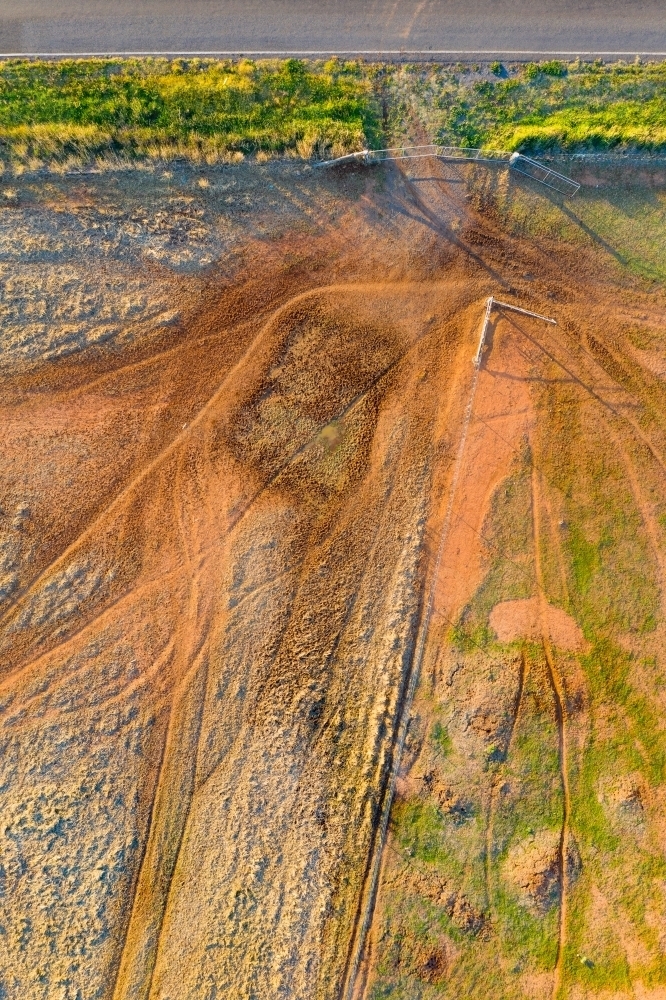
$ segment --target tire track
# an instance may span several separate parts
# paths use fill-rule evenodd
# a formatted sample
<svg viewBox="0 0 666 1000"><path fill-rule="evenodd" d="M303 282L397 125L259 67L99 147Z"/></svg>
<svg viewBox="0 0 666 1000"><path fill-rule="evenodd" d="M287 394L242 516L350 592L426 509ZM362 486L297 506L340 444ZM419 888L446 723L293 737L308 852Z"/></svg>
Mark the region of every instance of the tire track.
<svg viewBox="0 0 666 1000"><path fill-rule="evenodd" d="M173 637L164 643L162 647L155 655L147 668L139 676L128 682L114 694L110 694L98 703L95 707L105 711L110 707L127 699L155 678L164 667L169 665L173 657L175 642ZM38 705L45 692L41 690L19 705L21 713L29 714L34 705ZM62 708L46 710L40 718L44 720L61 718L63 714ZM77 675L83 672L90 666L88 662L76 671L66 677L65 684L69 685L73 679L77 679ZM6 719L11 720L9 712Z"/></svg>
<svg viewBox="0 0 666 1000"><path fill-rule="evenodd" d="M518 688L514 704L512 722L505 757L502 766L492 782L490 791L485 843L485 874L487 903L489 912L492 918L492 855L494 824L499 790L514 743L514 738L522 708L525 685L529 672L530 665L523 647L521 651Z"/></svg>
<svg viewBox="0 0 666 1000"><path fill-rule="evenodd" d="M629 424L638 438L643 442L663 471L666 473L666 461L650 438L642 429L638 423L625 413L615 404L607 399L599 392L586 383L581 376L561 361L535 338L520 327L518 328L522 334L552 361L565 371L568 376L572 379L606 410L611 412L615 417ZM589 351L585 351L588 367L592 364L616 385L622 394L631 398L632 394L608 373ZM580 359L575 358L569 349L565 347L554 337L556 344L580 365ZM637 405L642 405L636 396L632 396Z"/></svg>
<svg viewBox="0 0 666 1000"><path fill-rule="evenodd" d="M453 472L448 501L442 528L436 557L418 631L414 654L411 662L397 728L397 735L385 794L373 844L370 851L369 862L360 895L359 909L352 929L351 942L343 978L342 1000L352 1000L362 960L367 935L375 904L379 874L399 767L409 724L411 708L418 681L433 609L436 585L441 562L452 519L453 505L461 469L481 366L474 367L474 373L463 420L460 439Z"/></svg>
<svg viewBox="0 0 666 1000"><path fill-rule="evenodd" d="M568 758L569 751L567 725L566 695L563 682L552 651L548 623L548 606L545 595L540 546L541 542L540 493L537 468L533 464L532 477L532 498L533 532L535 567L541 621L542 641L549 679L554 698L558 732L561 783L563 792L563 816L558 851L558 864L560 880L560 902L557 951L554 972L552 998L556 1000L561 991L564 954L567 941L567 875L567 863L570 835L571 799L569 781Z"/></svg>
<svg viewBox="0 0 666 1000"><path fill-rule="evenodd" d="M192 687L196 686L197 694L191 696L189 684L182 694L174 696L172 713L142 866L115 986L114 1000L145 1000L150 997L165 917L168 910L172 883L188 821L194 793L204 786L214 771L202 778L199 747L207 681L207 668L204 649L200 647L195 658L203 657L200 671L194 665L190 672L193 676ZM174 515L178 524L185 566L193 575L188 621L197 620L197 573L194 569L194 554L190 551L188 535L184 521L184 498L187 493L186 484L181 483L185 473L185 462L181 452L176 468L174 495ZM273 476L260 487L233 519L228 531L228 537L234 532L260 497L310 445L322 427L318 427L312 435L290 455ZM369 385L347 405L339 416L348 413L372 392L386 375L403 361L416 346L416 342L375 376ZM168 803L175 799L181 803L181 809L170 813ZM303 566L301 565L297 593L302 586ZM285 624L277 655L289 624L289 619ZM186 747L179 735L185 729ZM213 515L207 496L208 518ZM291 604L290 619L295 603L295 597Z"/></svg>
<svg viewBox="0 0 666 1000"><path fill-rule="evenodd" d="M255 337L206 402L184 428L152 459L122 489L105 508L96 514L91 522L52 560L24 587L20 589L0 614L0 626L4 625L19 602L34 592L48 575L62 566L77 549L93 535L95 531L136 489L147 478L189 438L193 430L201 424L221 398L231 379L241 371L244 364L252 357L276 319L290 308L310 297L326 294L382 288L382 283L337 283L308 290L291 297L270 314ZM380 372L370 384L338 414L332 415L327 419L327 423L344 415L373 388L381 378L408 356L421 340L432 332L428 329L415 339L406 351ZM252 499L240 518L263 491L310 443L310 438L294 452L286 462Z"/></svg>
<svg viewBox="0 0 666 1000"><path fill-rule="evenodd" d="M641 487L637 473L630 455L616 430L606 421L607 429L623 462L633 497L643 523L657 567L662 618L662 622L657 633L663 639L666 620L666 559L660 546L657 522ZM634 734L634 744L648 771L655 765L639 736ZM632 733L635 728L632 724L626 707L617 704L616 708L622 716L628 733Z"/></svg>
<svg viewBox="0 0 666 1000"><path fill-rule="evenodd" d="M180 663L182 680L172 695L168 727L154 795L143 855L131 904L131 908L114 985L113 1000L146 1000L150 993L166 908L195 789L197 759L208 675L208 642L210 609L200 609L201 576L203 569L200 523L196 515L190 519L190 531L185 522L186 502L196 490L187 479L184 457L182 452L178 458L172 491L173 515L177 524L181 549L190 585L185 629L177 656Z"/></svg>
<svg viewBox="0 0 666 1000"><path fill-rule="evenodd" d="M190 436L195 427L199 426L222 396L230 380L242 370L242 366L251 358L276 319L291 307L311 296L331 292L366 288L366 285L353 285L334 284L306 291L290 298L271 313L240 357L229 370L205 403L183 429L127 483L108 505L96 514L91 522L52 560L45 566L29 584L19 590L0 615L0 625L4 624L14 608L23 598L32 593L51 572L63 564L66 560L134 491L156 469Z"/></svg>
<svg viewBox="0 0 666 1000"><path fill-rule="evenodd" d="M643 492L632 460L620 437L615 429L606 421L608 431L622 460L633 497L643 523L658 570L662 613L666 620L666 559L659 541L657 525L653 514Z"/></svg>
<svg viewBox="0 0 666 1000"><path fill-rule="evenodd" d="M262 484L240 509L236 510L227 527L229 537L236 530L255 504L271 486L275 484L288 469L290 465L306 452L314 440L328 423L340 420L349 415L381 382L383 378L397 368L433 331L429 329L418 336L410 346L376 375L366 387L337 413L327 416L326 421L314 428L308 439L296 448L276 471ZM115 600L94 617L100 618L113 606L124 599L130 591ZM42 575L46 575L60 560L64 560L68 551L43 571ZM35 662L49 655L53 650L48 648L31 662ZM86 622L74 635L79 634L90 626L90 622ZM67 636L60 645L68 642L75 636ZM186 439L188 433L184 430L179 437ZM74 549L80 539L72 543L69 548ZM87 534L92 531L93 524L83 534ZM202 553L207 553L208 549L202 548ZM7 613L12 612L9 606ZM191 423L187 430L191 430ZM20 666L19 671L25 669ZM168 576L175 575L177 571ZM160 583L158 578L155 583ZM24 593L16 601L20 600Z"/></svg>
<svg viewBox="0 0 666 1000"><path fill-rule="evenodd" d="M113 995L114 1000L144 1000L149 996L164 914L189 812L195 777L196 748L199 737L207 661L204 647L173 695L171 712L151 813L149 825L122 950L115 979Z"/></svg>
<svg viewBox="0 0 666 1000"><path fill-rule="evenodd" d="M161 576L151 578L139 586L131 588L125 591L79 628L33 659L26 661L10 673L5 675L0 681L0 694L20 680L30 671L55 654L64 649L76 639L81 639L94 625L96 628L105 627L105 619L110 616L112 611L117 611L130 601L155 588L176 577L182 572L179 568ZM73 672L72 677L77 675Z"/></svg>

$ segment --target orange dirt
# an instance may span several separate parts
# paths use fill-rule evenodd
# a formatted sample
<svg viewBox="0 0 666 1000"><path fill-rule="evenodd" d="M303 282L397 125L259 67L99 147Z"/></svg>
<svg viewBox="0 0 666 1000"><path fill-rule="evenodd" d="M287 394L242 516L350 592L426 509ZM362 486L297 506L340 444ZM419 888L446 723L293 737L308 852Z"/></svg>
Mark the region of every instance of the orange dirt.
<svg viewBox="0 0 666 1000"><path fill-rule="evenodd" d="M375 265L345 250L359 211L352 202L349 221L324 237L291 233L268 245L245 238L253 268L232 282L212 272L203 280L173 282L180 319L175 329L117 351L83 350L54 363L22 358L4 376L3 417L7 433L1 499L10 548L0 632L3 723L10 742L5 764L15 775L2 806L11 844L6 861L12 901L0 969L28 997L44 982L73 981L84 994L123 998L209 995L212 986L236 995L324 996L341 972L357 899L355 886L365 864L420 601L423 536L433 464L432 433L439 400L434 372L461 336L473 335L456 317L475 290L454 274L427 283L398 256L396 281L380 280ZM388 241L379 232L373 254L383 253Z"/></svg>
<svg viewBox="0 0 666 1000"><path fill-rule="evenodd" d="M490 615L489 622L500 642L508 643L521 638L532 642L541 638L543 625L539 597L502 602L494 607ZM546 604L543 613L548 636L553 645L565 650L576 652L584 652L588 646L581 630L571 616L559 608Z"/></svg>
<svg viewBox="0 0 666 1000"><path fill-rule="evenodd" d="M580 261L574 278L568 260L511 238L473 209L437 162L418 184L389 169L383 187L363 172L295 180L287 168L275 176L282 202L264 213L241 210L212 233L234 231L234 267L220 250L218 264L206 264L217 243L200 231L202 272L159 244L135 265L144 284L122 300L128 261L94 257L87 279L119 298L103 341L79 301L75 331L57 309L23 341L21 319L2 368L3 465L1 482L0 687L3 751L0 778L5 845L0 981L8 996L51 997L65 982L72 995L119 1000L243 998L321 1000L339 996L346 974L375 836L425 594L434 586L434 621L454 621L482 581L491 556L481 535L490 500L534 424L528 334L532 321L494 320L437 580L430 557L439 540L485 298L491 291L552 312L546 292L559 296L558 317L567 324L585 300L589 315L606 316L605 290L587 282L595 263ZM88 260L71 239L55 272L29 261L18 295L28 296L36 265L45 271L43 301L24 303L26 315L47 313L68 265L75 299ZM413 958L429 984L444 981L457 953L448 941ZM29 210L49 225L68 204L49 192ZM71 195L70 211L91 212L104 194L100 189ZM459 904L456 919L473 923L479 915ZM543 275L535 285L520 278L526 270Z"/></svg>
<svg viewBox="0 0 666 1000"><path fill-rule="evenodd" d="M480 371L470 430L466 445L461 473L454 498L451 526L446 541L435 591L435 614L453 623L482 580L488 565L488 553L482 530L491 499L498 485L508 474L521 444L529 434L534 418L530 397L524 353L521 349L520 332L502 314L493 318L488 339L487 361ZM477 321L480 333L479 311L477 306ZM464 361L471 367L469 356Z"/></svg>

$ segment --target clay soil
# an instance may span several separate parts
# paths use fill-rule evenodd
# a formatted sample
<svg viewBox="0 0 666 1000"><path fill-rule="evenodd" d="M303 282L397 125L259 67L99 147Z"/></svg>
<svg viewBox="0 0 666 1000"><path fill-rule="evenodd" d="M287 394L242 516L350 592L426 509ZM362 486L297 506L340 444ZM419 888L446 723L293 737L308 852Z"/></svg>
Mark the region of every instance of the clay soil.
<svg viewBox="0 0 666 1000"><path fill-rule="evenodd" d="M289 165L232 168L165 179L156 176L62 180L48 192L26 180L2 219L6 267L3 301L0 666L2 856L0 860L0 997L153 1000L309 1000L370 992L397 975L405 998L460 985L475 942L494 934L493 901L443 879L438 892L402 864L398 839L377 840L377 822L392 787L395 742L429 595L434 594L414 733L449 712L457 772L433 776L426 735L408 740L397 804L426 793L459 829L469 808L487 824L469 856L493 850L502 781L486 762L506 760L524 700L541 698L557 764L552 787L568 780L569 743L581 748L591 725L580 663L557 649L559 632L575 637L565 649L582 651L582 612L570 603L571 571L561 545L559 498L521 473L521 460L550 450L541 427L556 427L559 405L543 417L547 386L573 388L612 422L628 497L646 487L634 464L644 459L657 486L664 474L661 428L640 420L637 408L663 391L653 365L620 379L608 331L659 315L664 298L604 265L596 251L511 233L469 169L424 161L414 171L297 173ZM380 955L388 899L396 885L442 911L438 934L389 959ZM558 913L580 856L567 803L548 848L536 914ZM500 673L490 676L476 645L458 653L452 633L510 600L529 602L529 614L509 616ZM505 549L497 506L498 488L525 489L524 544L517 542L510 563L525 584L483 589ZM558 318L551 340L534 322L497 314L470 412L472 363L486 296L492 294ZM524 983L563 983L567 925L560 917L551 967L524 968ZM661 531L653 497L640 495L648 548ZM385 848L378 900L368 882L372 857ZM371 928L360 973L352 956L367 917ZM658 793L637 782L646 815L657 816ZM452 494L458 448L466 419L470 429ZM624 641L647 648L651 640L635 630ZM547 591L559 631L548 623Z"/></svg>

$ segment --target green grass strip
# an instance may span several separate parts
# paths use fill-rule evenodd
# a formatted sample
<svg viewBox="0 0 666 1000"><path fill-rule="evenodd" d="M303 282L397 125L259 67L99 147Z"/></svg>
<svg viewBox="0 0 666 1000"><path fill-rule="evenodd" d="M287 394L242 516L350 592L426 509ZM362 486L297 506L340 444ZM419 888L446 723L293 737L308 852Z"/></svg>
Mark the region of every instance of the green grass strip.
<svg viewBox="0 0 666 1000"><path fill-rule="evenodd" d="M357 63L333 60L314 64L296 60L258 62L240 61L141 59L32 61L16 60L0 63L0 157L33 165L72 158L84 160L111 154L135 157L180 157L213 162L233 154L338 155L377 143L379 128L369 74Z"/></svg>
<svg viewBox="0 0 666 1000"><path fill-rule="evenodd" d="M547 151L660 151L666 149L666 63L564 63L554 60L540 63L504 66L498 62L485 66L394 68L390 82L395 104L404 108L416 106L437 143L514 150L535 153Z"/></svg>

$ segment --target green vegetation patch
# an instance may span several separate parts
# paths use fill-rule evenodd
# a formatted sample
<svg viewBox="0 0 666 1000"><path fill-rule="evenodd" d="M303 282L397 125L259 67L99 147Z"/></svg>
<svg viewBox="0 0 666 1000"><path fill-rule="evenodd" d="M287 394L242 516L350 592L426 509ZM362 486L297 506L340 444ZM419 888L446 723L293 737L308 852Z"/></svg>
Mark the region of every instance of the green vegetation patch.
<svg viewBox="0 0 666 1000"><path fill-rule="evenodd" d="M0 148L8 159L37 166L43 161L62 161L72 157L85 160L110 154L171 158L179 156L213 163L230 155L292 153L305 157L316 155L340 155L375 142L379 132L368 72L354 62L305 63L294 59L271 62L194 60L117 59L113 60L11 61L0 64Z"/></svg>
<svg viewBox="0 0 666 1000"><path fill-rule="evenodd" d="M639 64L565 63L553 60L506 68L498 63L491 64L485 72L468 66L454 72L451 68L396 69L393 86L399 102L416 107L429 125L434 141L470 147L487 147L536 153L548 150L660 150L666 148L666 65L662 63Z"/></svg>
<svg viewBox="0 0 666 1000"><path fill-rule="evenodd" d="M433 727L431 736L435 752L443 758L447 757L451 754L453 747L451 738L446 727L439 722L436 722Z"/></svg>
<svg viewBox="0 0 666 1000"><path fill-rule="evenodd" d="M399 801L393 809L392 820L399 847L409 858L413 858L418 862L439 865L451 876L461 880L463 873L463 867L460 862L452 853L445 839L443 818L432 803L424 803L418 800L414 800L407 802Z"/></svg>
<svg viewBox="0 0 666 1000"><path fill-rule="evenodd" d="M516 971L526 967L540 971L550 971L554 967L557 950L558 908L554 907L544 915L536 915L530 912L502 887L496 890L494 902L494 913L497 931L500 937L504 954L513 958L517 966Z"/></svg>
<svg viewBox="0 0 666 1000"><path fill-rule="evenodd" d="M472 147L483 146L538 153L545 150L665 149L666 145L666 64L565 64L556 60L506 67L498 62L485 66L371 66L355 61L148 59L10 60L0 64L0 157L13 164L31 167L64 163L71 165L112 157L170 159L179 157L211 163L257 153L260 157L289 153L306 158L334 156L404 138L414 111L424 120L434 141ZM382 127L394 134L383 139Z"/></svg>

